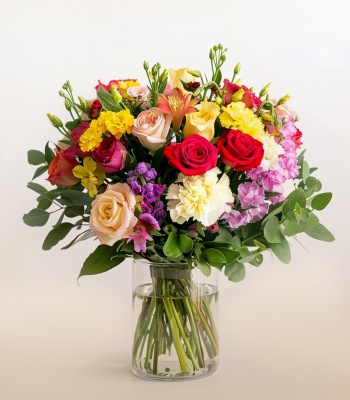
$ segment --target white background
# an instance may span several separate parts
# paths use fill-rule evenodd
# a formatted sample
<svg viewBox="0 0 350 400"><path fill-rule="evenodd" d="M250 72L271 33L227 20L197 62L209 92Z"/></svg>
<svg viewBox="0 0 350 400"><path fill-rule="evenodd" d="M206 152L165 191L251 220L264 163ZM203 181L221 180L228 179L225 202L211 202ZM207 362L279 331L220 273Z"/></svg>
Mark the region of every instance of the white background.
<svg viewBox="0 0 350 400"><path fill-rule="evenodd" d="M350 398L350 274L348 236L349 208L349 114L350 30L345 0L322 1L270 0L261 1L153 0L59 0L0 0L0 101L1 159L0 356L0 398L6 400L103 400L146 398L171 400L191 396L220 399L262 400L344 400ZM337 238L334 243L317 242L300 235L303 246L292 240L293 259L289 265L282 264L267 255L261 268L249 267L245 281L237 284L230 283L222 276L220 341L221 353L219 370L210 378L186 383L158 383L143 381L130 374L131 324L131 274L128 262L105 274L76 281L82 262L95 247L94 242L80 244L63 252L58 247L46 253L40 247L50 227L30 228L23 224L21 216L35 206L35 193L25 188L35 169L27 164L27 149L42 149L48 140L57 141L58 133L47 120L46 113L56 114L65 121L67 115L58 92L68 78L76 94L88 99L94 98L94 88L99 78L103 83L113 79L137 78L146 84L142 63L147 59L151 65L159 61L164 68L188 67L210 73L208 49L219 42L229 49L223 75L231 79L233 67L239 60L242 65L241 78L246 85L259 91L266 83L271 82L271 97L291 94L290 105L298 112L308 161L319 168L316 175L323 183L323 189L334 193L331 205L318 216Z"/></svg>

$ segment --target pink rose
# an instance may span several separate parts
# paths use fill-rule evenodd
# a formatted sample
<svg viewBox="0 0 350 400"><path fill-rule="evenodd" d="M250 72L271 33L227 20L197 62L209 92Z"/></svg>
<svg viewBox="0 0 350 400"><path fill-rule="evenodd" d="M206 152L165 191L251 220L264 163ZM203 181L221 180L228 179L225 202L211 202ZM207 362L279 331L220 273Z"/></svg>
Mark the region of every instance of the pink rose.
<svg viewBox="0 0 350 400"><path fill-rule="evenodd" d="M125 146L121 142L113 137L110 137L103 139L98 148L91 153L96 162L108 173L117 172L124 168L126 155L127 153Z"/></svg>
<svg viewBox="0 0 350 400"><path fill-rule="evenodd" d="M48 171L49 176L47 179L52 185L56 185L62 187L66 187L71 186L79 182L81 180L75 177L72 172L73 168L79 164L76 159L72 157L68 157L64 150L60 150L54 149L56 154L55 158L51 162L49 166Z"/></svg>
<svg viewBox="0 0 350 400"><path fill-rule="evenodd" d="M162 146L166 141L172 119L172 115L167 115L165 116L159 108L154 107L147 110L141 112L135 120L134 125L132 129L132 134L137 137L143 146L150 150L155 150Z"/></svg>
<svg viewBox="0 0 350 400"><path fill-rule="evenodd" d="M137 222L137 219L134 215L134 211L136 204L136 199L129 185L125 183L117 183L112 185L108 185L105 192L101 194L98 194L92 204L89 224L91 229L94 230L96 235L102 244L112 244L121 239L129 238L133 233L133 229Z"/></svg>

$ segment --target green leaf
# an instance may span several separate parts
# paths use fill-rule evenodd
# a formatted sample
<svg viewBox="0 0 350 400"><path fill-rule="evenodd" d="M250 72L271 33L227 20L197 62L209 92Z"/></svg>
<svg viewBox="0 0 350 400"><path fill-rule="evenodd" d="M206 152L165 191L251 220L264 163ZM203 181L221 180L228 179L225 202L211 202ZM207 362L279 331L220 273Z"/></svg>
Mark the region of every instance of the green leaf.
<svg viewBox="0 0 350 400"><path fill-rule="evenodd" d="M49 164L50 164L53 159L55 158L55 154L51 148L49 146L49 142L48 142L45 147L45 159L48 165Z"/></svg>
<svg viewBox="0 0 350 400"><path fill-rule="evenodd" d="M335 240L335 238L333 235L326 227L319 223L314 227L306 232L305 233L309 236L315 239L327 242L331 242Z"/></svg>
<svg viewBox="0 0 350 400"><path fill-rule="evenodd" d="M179 237L178 246L181 252L183 253L187 253L191 251L193 247L193 243L192 239L188 236L182 233L180 233Z"/></svg>
<svg viewBox="0 0 350 400"><path fill-rule="evenodd" d="M201 259L196 258L198 259L195 259L195 263L202 273L206 276L210 276L211 272L211 267L206 261L204 258L199 258Z"/></svg>
<svg viewBox="0 0 350 400"><path fill-rule="evenodd" d="M28 163L32 165L36 165L45 164L46 162L45 155L41 152L37 150L29 150L27 154L28 158Z"/></svg>
<svg viewBox="0 0 350 400"><path fill-rule="evenodd" d="M111 93L110 93L104 89L100 86L97 91L97 97L105 111L110 111L117 112L122 110L122 108L115 100Z"/></svg>
<svg viewBox="0 0 350 400"><path fill-rule="evenodd" d="M257 267L260 266L263 261L263 255L261 254L257 254L254 259L249 262L252 265Z"/></svg>
<svg viewBox="0 0 350 400"><path fill-rule="evenodd" d="M322 210L328 205L332 198L332 193L328 192L324 193L322 193L317 195L312 199L311 203L311 207L317 210Z"/></svg>
<svg viewBox="0 0 350 400"><path fill-rule="evenodd" d="M243 280L245 276L245 265L238 261L235 262L227 265L226 264L224 272L230 281L234 282L238 282Z"/></svg>
<svg viewBox="0 0 350 400"><path fill-rule="evenodd" d="M210 248L208 248L203 251L203 256L209 265L219 268L221 268L228 262L223 254L223 253L216 249Z"/></svg>
<svg viewBox="0 0 350 400"><path fill-rule="evenodd" d="M93 198L88 195L88 193L82 192L78 190L67 190L62 193L61 196L62 199L67 199L71 202L69 203L72 204L80 206L88 206L92 203Z"/></svg>
<svg viewBox="0 0 350 400"><path fill-rule="evenodd" d="M265 225L264 230L264 235L267 241L271 243L280 243L285 239L283 233L282 233L278 218L274 216L274 217L270 218Z"/></svg>
<svg viewBox="0 0 350 400"><path fill-rule="evenodd" d="M37 199L38 203L37 208L44 210L48 209L52 204L52 200L47 198L46 196L39 196Z"/></svg>
<svg viewBox="0 0 350 400"><path fill-rule="evenodd" d="M81 270L79 274L78 279L82 276L89 275L93 275L105 272L111 269L120 264L125 260L126 256L124 253L120 254L116 254L116 242L113 246L105 245L99 245L92 254L91 253L85 261Z"/></svg>
<svg viewBox="0 0 350 400"><path fill-rule="evenodd" d="M47 211L37 208L31 210L28 214L24 214L23 219L24 223L29 226L34 227L39 226L43 226L47 223L50 214Z"/></svg>
<svg viewBox="0 0 350 400"><path fill-rule="evenodd" d="M270 243L270 247L273 252L281 262L288 264L290 262L291 258L291 253L289 244L286 239L280 243Z"/></svg>
<svg viewBox="0 0 350 400"><path fill-rule="evenodd" d="M65 124L65 126L68 130L72 132L75 129L80 125L82 121L79 119L75 119L77 120L70 121Z"/></svg>
<svg viewBox="0 0 350 400"><path fill-rule="evenodd" d="M177 232L173 231L169 234L169 235L166 242L165 243L163 249L164 254L168 257L173 258L180 257L182 254L181 250L179 249Z"/></svg>
<svg viewBox="0 0 350 400"><path fill-rule="evenodd" d="M75 237L72 241L65 246L61 248L62 250L70 248L70 247L79 242L96 236L94 231L93 231L89 229L89 230L86 231L81 233Z"/></svg>
<svg viewBox="0 0 350 400"><path fill-rule="evenodd" d="M45 195L48 191L46 188L38 184L33 182L29 182L26 187L32 190L41 195Z"/></svg>
<svg viewBox="0 0 350 400"><path fill-rule="evenodd" d="M42 246L43 251L44 250L49 250L54 246L61 240L66 237L66 236L75 225L67 222L56 226L50 231L46 237Z"/></svg>
<svg viewBox="0 0 350 400"><path fill-rule="evenodd" d="M302 164L302 178L304 182L305 184L307 179L310 175L310 171L308 163L304 160Z"/></svg>
<svg viewBox="0 0 350 400"><path fill-rule="evenodd" d="M44 165L45 166L41 166L37 168L32 178L33 181L36 178L40 176L48 170L48 166Z"/></svg>
<svg viewBox="0 0 350 400"><path fill-rule="evenodd" d="M72 206L70 207L66 207L64 213L66 217L71 218L82 217L84 214L84 207L80 206Z"/></svg>
<svg viewBox="0 0 350 400"><path fill-rule="evenodd" d="M304 190L301 188L297 188L291 193L289 195L286 199L283 204L282 211L283 213L286 218L289 212L294 212L297 203L303 209L306 205L306 196Z"/></svg>
<svg viewBox="0 0 350 400"><path fill-rule="evenodd" d="M322 187L322 185L320 181L314 177L310 176L309 176L305 182L307 187L310 188L315 187L315 191L320 191Z"/></svg>

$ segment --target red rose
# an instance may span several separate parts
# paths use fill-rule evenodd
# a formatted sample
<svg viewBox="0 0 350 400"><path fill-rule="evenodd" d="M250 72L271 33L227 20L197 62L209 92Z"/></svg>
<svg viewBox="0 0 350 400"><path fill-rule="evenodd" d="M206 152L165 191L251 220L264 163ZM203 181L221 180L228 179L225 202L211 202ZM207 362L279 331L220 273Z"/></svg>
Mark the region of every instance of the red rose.
<svg viewBox="0 0 350 400"><path fill-rule="evenodd" d="M186 176L197 175L201 175L217 166L218 149L209 141L205 138L197 134L192 134L185 139L180 143L172 143L164 148L164 154L168 160L170 165L179 170Z"/></svg>
<svg viewBox="0 0 350 400"><path fill-rule="evenodd" d="M101 112L102 108L102 106L99 100L94 100L90 107L89 116L90 119L94 119L98 118Z"/></svg>
<svg viewBox="0 0 350 400"><path fill-rule="evenodd" d="M115 139L115 137L110 137L103 139L98 148L91 153L96 162L108 173L117 172L124 168L126 155L127 153L125 146L118 140Z"/></svg>
<svg viewBox="0 0 350 400"><path fill-rule="evenodd" d="M261 104L262 102L260 98L258 97L253 93L245 86L240 86L231 82L227 79L224 79L224 85L222 90L224 91L224 104L225 106L231 103L232 101L232 97L235 93L241 89L243 89L245 93L244 93L242 98L241 101L245 103L246 107L251 109L254 108L258 108Z"/></svg>
<svg viewBox="0 0 350 400"><path fill-rule="evenodd" d="M238 172L247 170L259 166L263 157L264 152L262 143L248 134L244 134L238 130L230 130L224 132L217 142L217 144L221 158L224 164L233 168Z"/></svg>
<svg viewBox="0 0 350 400"><path fill-rule="evenodd" d="M56 185L62 187L72 186L80 181L80 179L74 176L72 171L75 166L80 165L75 158L67 157L64 150L59 151L55 148L56 155L54 159L50 163L48 170L49 177L47 179L52 185Z"/></svg>

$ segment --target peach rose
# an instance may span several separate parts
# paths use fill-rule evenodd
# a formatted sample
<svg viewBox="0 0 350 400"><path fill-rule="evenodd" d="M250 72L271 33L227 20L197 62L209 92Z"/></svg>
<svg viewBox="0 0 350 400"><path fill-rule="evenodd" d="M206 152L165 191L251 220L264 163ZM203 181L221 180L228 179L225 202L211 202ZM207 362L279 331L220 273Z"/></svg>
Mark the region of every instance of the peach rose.
<svg viewBox="0 0 350 400"><path fill-rule="evenodd" d="M95 200L92 203L92 205L89 224L91 229L95 231L96 235L102 244L112 244L121 239L129 238L133 231L133 229L137 222L137 219L134 215L134 211L136 204L136 198L128 184L124 183L117 183L112 185L108 185L105 192L96 196Z"/></svg>
<svg viewBox="0 0 350 400"><path fill-rule="evenodd" d="M199 111L191 113L186 116L186 121L183 132L183 135L185 138L195 133L205 138L210 141L212 140L215 134L215 130L214 127L216 119L220 113L220 109L218 105L214 102L204 101L194 107Z"/></svg>
<svg viewBox="0 0 350 400"><path fill-rule="evenodd" d="M172 119L172 115L164 115L160 109L155 107L149 109L141 112L135 120L134 125L132 129L132 134L137 137L143 146L150 150L155 150L162 146L166 141Z"/></svg>
<svg viewBox="0 0 350 400"><path fill-rule="evenodd" d="M288 115L292 116L292 117L294 121L297 116L297 115L295 111L285 103L282 104L274 108L278 116L283 117L287 116ZM276 106L277 102L277 101L278 100L274 99L269 100Z"/></svg>

